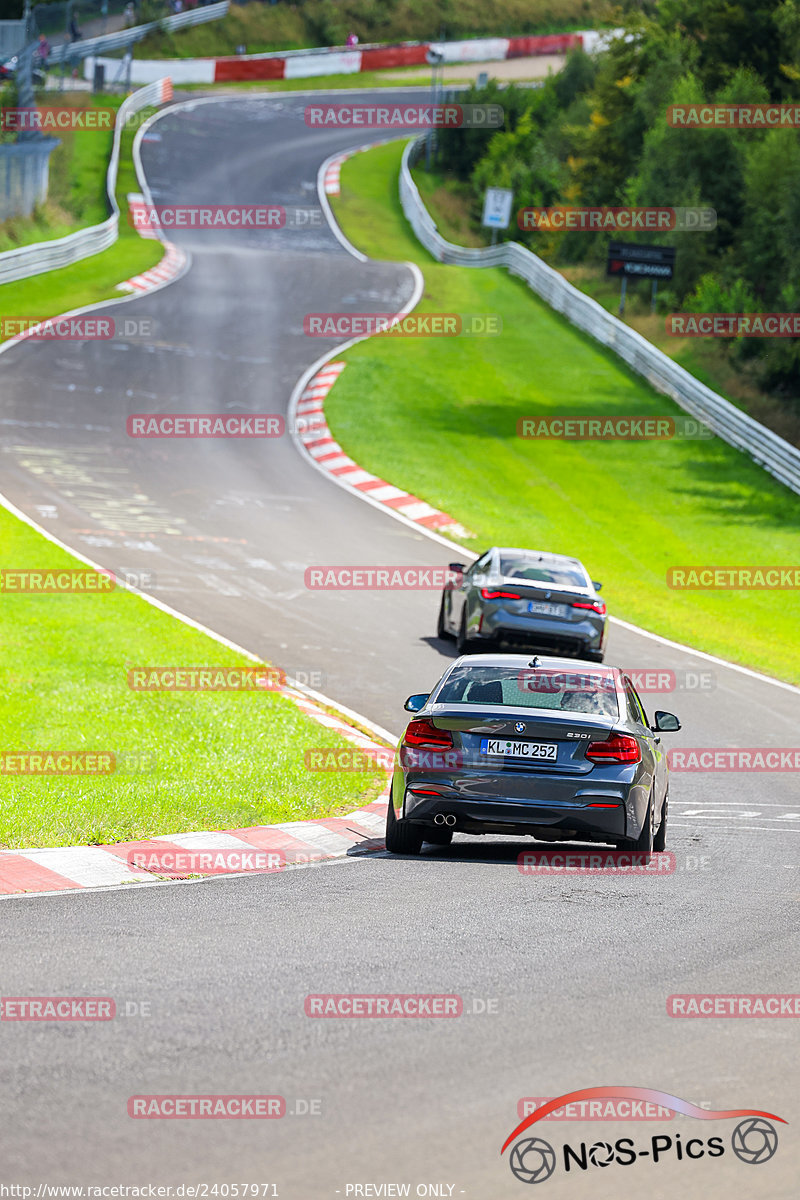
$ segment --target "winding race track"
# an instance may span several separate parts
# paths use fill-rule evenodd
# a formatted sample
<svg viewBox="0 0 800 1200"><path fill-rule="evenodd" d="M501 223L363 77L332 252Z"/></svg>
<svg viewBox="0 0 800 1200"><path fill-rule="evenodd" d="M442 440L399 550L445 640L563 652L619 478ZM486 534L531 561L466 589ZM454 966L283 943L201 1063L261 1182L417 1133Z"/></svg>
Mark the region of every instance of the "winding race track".
<svg viewBox="0 0 800 1200"><path fill-rule="evenodd" d="M729 1145L734 1121L539 1122L530 1132L557 1147L630 1137L644 1150L654 1135L724 1139L720 1157L641 1156L631 1167L556 1169L546 1196L794 1197L799 1173L796 1019L677 1019L666 1014L670 994L791 993L798 989L791 948L799 911L800 806L791 772L684 772L673 775L670 842L676 871L665 876L525 876L516 867L520 844L465 839L415 860L375 855L278 875L6 900L2 905L2 995L112 995L121 1014L108 1023L2 1023L1 1137L4 1178L24 1184L274 1184L283 1200L405 1194L497 1198L527 1194L499 1149L518 1121L518 1100L609 1084L652 1088L713 1109L759 1109L781 1116L779 1150L768 1163L743 1164ZM306 312L394 312L414 295L414 273L402 264L359 262L324 225L305 232L177 232L173 238L193 255L190 272L164 290L105 311L119 319L153 323L128 341L20 344L0 356L3 492L14 504L68 545L113 570L153 572L153 595L398 735L405 695L430 687L454 649L434 639L437 593L309 591L303 581L307 565L336 563L441 566L457 555L440 541L353 496L311 467L289 436L269 440L131 440L125 418L140 412L285 413L303 371L336 343L303 335ZM302 97L234 98L168 111L142 146L147 178L157 203L259 203L316 207L316 172L327 156L370 139L364 131L316 132L304 126ZM676 671L677 691L645 701L677 712L685 725L673 747L789 747L798 745L798 692L614 624L608 662ZM287 1113L280 1120L135 1120L126 1107L132 1095L239 1094L285 1096ZM304 1014L305 996L326 993L458 995L464 1011L453 1019L315 1019Z"/></svg>

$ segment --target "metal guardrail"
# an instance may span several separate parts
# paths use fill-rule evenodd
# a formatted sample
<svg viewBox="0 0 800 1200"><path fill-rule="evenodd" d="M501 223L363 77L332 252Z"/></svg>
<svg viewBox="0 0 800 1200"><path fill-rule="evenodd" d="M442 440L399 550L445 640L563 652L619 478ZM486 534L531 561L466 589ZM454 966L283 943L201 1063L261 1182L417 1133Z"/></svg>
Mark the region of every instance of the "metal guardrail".
<svg viewBox="0 0 800 1200"><path fill-rule="evenodd" d="M107 249L117 240L120 213L115 196L121 137L128 117L146 107L160 102L163 94L164 81L160 80L138 90L126 99L119 108L115 124L113 145L106 176L106 187L112 214L102 223L76 232L63 238L22 247L0 254L0 284L21 280L30 276L65 267Z"/></svg>
<svg viewBox="0 0 800 1200"><path fill-rule="evenodd" d="M510 273L523 278L532 290L577 327L617 354L656 390L674 400L682 409L703 422L724 441L749 455L754 461L795 492L800 493L800 451L703 384L642 336L572 285L534 253L518 243L510 242L487 248L464 248L448 242L439 233L420 196L409 169L413 158L424 147L425 134L407 146L403 155L400 176L400 198L403 211L418 238L438 262L474 267L506 266Z"/></svg>
<svg viewBox="0 0 800 1200"><path fill-rule="evenodd" d="M220 19L228 13L230 0L220 0L220 2L169 16L151 22L97 37L54 46L48 59L48 68L65 61L70 64L87 57L102 55L112 51L126 48L143 39L148 33L158 30L171 31Z"/></svg>

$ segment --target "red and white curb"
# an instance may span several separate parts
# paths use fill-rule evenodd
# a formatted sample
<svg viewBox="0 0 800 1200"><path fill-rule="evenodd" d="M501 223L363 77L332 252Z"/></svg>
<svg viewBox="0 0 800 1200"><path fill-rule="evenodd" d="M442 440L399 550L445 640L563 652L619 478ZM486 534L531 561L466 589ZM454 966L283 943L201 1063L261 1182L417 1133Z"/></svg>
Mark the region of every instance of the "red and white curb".
<svg viewBox="0 0 800 1200"><path fill-rule="evenodd" d="M340 155L329 161L324 176L324 190L326 195L338 197L340 194L340 175L341 165L349 155Z"/></svg>
<svg viewBox="0 0 800 1200"><path fill-rule="evenodd" d="M163 242L166 252L158 264L144 272L118 285L118 289L135 293L144 293L163 286L179 277L186 267L188 260L187 254L173 243ZM141 236L155 238L155 232L139 229Z"/></svg>
<svg viewBox="0 0 800 1200"><path fill-rule="evenodd" d="M450 516L410 493L363 469L345 453L330 431L324 413L324 399L347 364L342 361L334 361L326 364L308 383L299 397L296 408L297 434L306 450L319 466L340 481L388 508L427 528L462 536L469 536L468 531Z"/></svg>
<svg viewBox="0 0 800 1200"><path fill-rule="evenodd" d="M341 817L288 822L250 828L157 835L149 839L103 845L0 851L0 897L29 893L49 893L179 878L176 873L130 865L132 857L170 862L170 851L222 851L231 862L231 850L240 853L232 858L233 863L252 861L254 850L273 852L287 868L306 866L321 861L345 857L357 848L362 852L382 850L389 789L376 800ZM379 767L394 752L319 706L302 693L288 685L277 689L314 721L338 733L361 749L373 752ZM219 874L217 870L203 871L202 862L191 869L193 874ZM243 873L228 869L225 874Z"/></svg>

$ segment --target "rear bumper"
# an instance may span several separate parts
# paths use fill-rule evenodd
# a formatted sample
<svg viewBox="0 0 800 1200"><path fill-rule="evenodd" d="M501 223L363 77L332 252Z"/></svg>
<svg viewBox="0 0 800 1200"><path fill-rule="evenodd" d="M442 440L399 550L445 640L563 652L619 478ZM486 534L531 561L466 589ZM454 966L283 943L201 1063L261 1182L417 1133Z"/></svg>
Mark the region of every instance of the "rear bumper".
<svg viewBox="0 0 800 1200"><path fill-rule="evenodd" d="M605 623L602 618L594 622L588 619L574 622L554 618L544 619L526 614L515 614L498 607L483 610L478 637L500 643L505 642L513 645L530 646L570 655L588 651L597 652L602 649L605 633Z"/></svg>
<svg viewBox="0 0 800 1200"><path fill-rule="evenodd" d="M618 795L615 807L591 809L592 796L583 797L581 802L569 804L552 804L529 801L501 799L466 800L454 792L449 796L443 787L439 796L415 796L410 790L405 793L405 816L413 824L432 826L438 813L456 816L455 831L474 834L489 833L533 835L551 833L556 837L578 836L589 840L610 841L625 837L628 824L625 799ZM614 798L600 795L596 802L613 803Z"/></svg>

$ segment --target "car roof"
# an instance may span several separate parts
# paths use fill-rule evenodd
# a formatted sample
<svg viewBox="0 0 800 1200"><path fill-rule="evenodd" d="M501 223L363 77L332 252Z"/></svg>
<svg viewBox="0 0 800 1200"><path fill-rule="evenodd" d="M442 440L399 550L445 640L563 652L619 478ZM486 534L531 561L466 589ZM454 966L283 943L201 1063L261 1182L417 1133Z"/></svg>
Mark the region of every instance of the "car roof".
<svg viewBox="0 0 800 1200"><path fill-rule="evenodd" d="M585 570L581 561L577 558L546 551L528 548L492 547L499 554L505 556L531 556L536 557L543 561L554 563L567 563L579 566Z"/></svg>
<svg viewBox="0 0 800 1200"><path fill-rule="evenodd" d="M537 668L561 671L573 674L589 674L620 673L622 669L610 664L592 662L571 658L537 655ZM533 654L518 654L483 653L463 655L454 660L452 667L467 665L478 667L509 667L519 669L530 669L534 658Z"/></svg>

